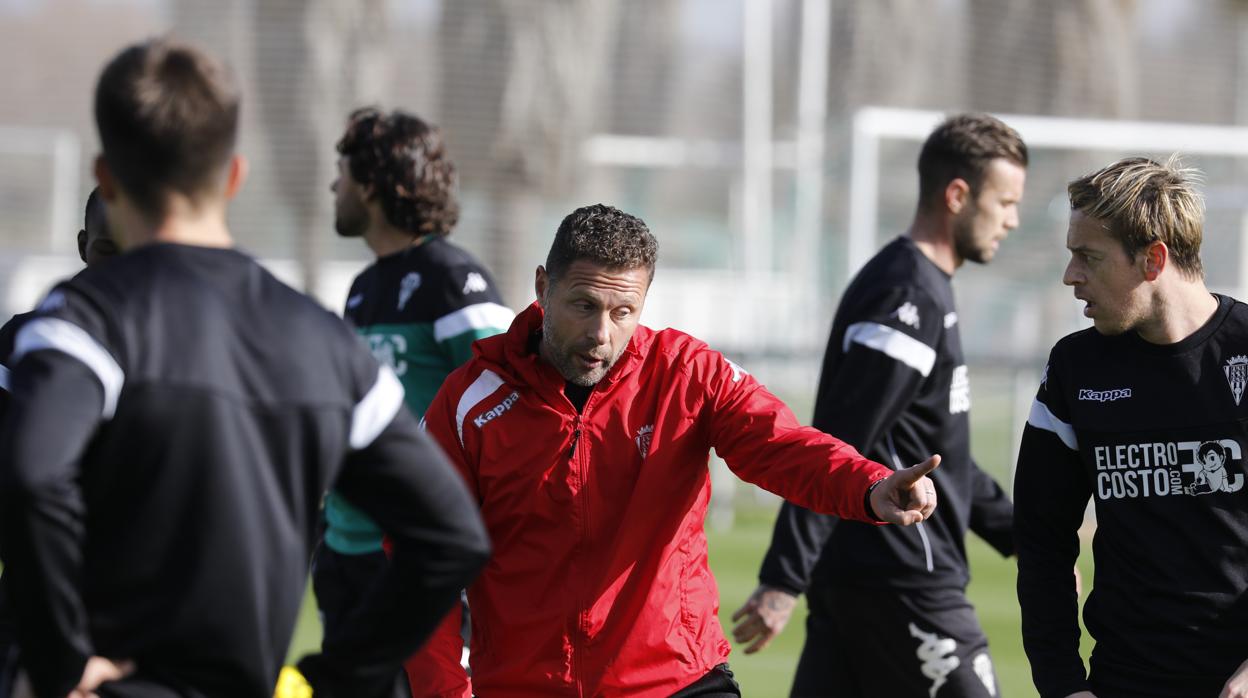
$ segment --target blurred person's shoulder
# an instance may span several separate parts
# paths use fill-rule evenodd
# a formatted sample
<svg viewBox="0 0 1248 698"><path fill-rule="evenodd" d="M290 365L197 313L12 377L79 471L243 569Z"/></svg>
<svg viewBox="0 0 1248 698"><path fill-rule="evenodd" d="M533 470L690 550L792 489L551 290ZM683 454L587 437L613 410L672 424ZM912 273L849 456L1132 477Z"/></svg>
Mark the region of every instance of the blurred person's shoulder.
<svg viewBox="0 0 1248 698"><path fill-rule="evenodd" d="M908 236L898 236L878 251L854 276L842 297L841 307L865 308L879 302L886 303L898 298L917 298L930 300L933 305L945 305L937 299L946 297L951 278L927 258Z"/></svg>
<svg viewBox="0 0 1248 698"><path fill-rule="evenodd" d="M16 336L20 328L36 316L36 310L16 314L0 327L0 365L9 366L11 357L14 349Z"/></svg>
<svg viewBox="0 0 1248 698"><path fill-rule="evenodd" d="M177 331L175 326L210 328L269 339L286 344L303 342L307 352L335 337L353 346L359 342L342 319L302 292L285 284L246 252L237 249L170 244L153 244L138 248L83 271L57 288L81 304L128 327L144 327L151 331ZM135 337L149 334L141 331Z"/></svg>
<svg viewBox="0 0 1248 698"><path fill-rule="evenodd" d="M864 266L860 275L863 279L886 284L917 285L928 278L934 272L940 272L909 237L902 235L895 238L879 250ZM948 277L941 272L938 276Z"/></svg>
<svg viewBox="0 0 1248 698"><path fill-rule="evenodd" d="M444 236L439 236L431 239L426 243L414 249L421 252L426 259L433 263L448 267L463 266L484 267L477 257L469 251Z"/></svg>

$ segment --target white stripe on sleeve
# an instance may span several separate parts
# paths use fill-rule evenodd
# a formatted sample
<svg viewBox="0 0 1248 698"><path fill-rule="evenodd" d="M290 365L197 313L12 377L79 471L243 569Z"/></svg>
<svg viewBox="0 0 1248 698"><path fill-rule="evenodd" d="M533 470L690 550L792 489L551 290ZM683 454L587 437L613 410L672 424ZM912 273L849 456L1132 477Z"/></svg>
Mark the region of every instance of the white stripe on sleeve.
<svg viewBox="0 0 1248 698"><path fill-rule="evenodd" d="M370 445L393 420L403 404L404 390L400 381L389 366L381 363L375 384L353 409L349 441L350 448L357 450L362 449Z"/></svg>
<svg viewBox="0 0 1248 698"><path fill-rule="evenodd" d="M1078 450L1078 443L1075 430L1071 425L1057 418L1045 404L1037 398L1033 403L1028 420L1028 424L1036 428L1045 430L1056 434L1066 447L1072 450Z"/></svg>
<svg viewBox="0 0 1248 698"><path fill-rule="evenodd" d="M67 354L87 366L99 379L104 391L104 402L101 412L103 419L111 419L114 415L125 378L124 373L112 355L83 329L63 319L42 317L28 322L19 330L15 340L15 347L11 361L15 365L20 358L29 353L44 350L54 350Z"/></svg>
<svg viewBox="0 0 1248 698"><path fill-rule="evenodd" d="M462 448L464 444L463 433L463 425L469 411L476 405L496 391L504 382L497 374L489 370L484 370L462 395L456 409L456 419L457 433Z"/></svg>
<svg viewBox="0 0 1248 698"><path fill-rule="evenodd" d="M853 323L847 328L843 341L843 352L848 352L851 343L855 342L883 353L894 359L902 362L919 372L924 377L929 375L937 358L935 350L905 333L888 326L872 322Z"/></svg>
<svg viewBox="0 0 1248 698"><path fill-rule="evenodd" d="M448 314L436 320L433 327L435 341L442 341L471 330L495 328L504 329L509 327L515 315L514 311L497 303L488 302L470 305Z"/></svg>
<svg viewBox="0 0 1248 698"><path fill-rule="evenodd" d="M11 392L9 370L4 366L0 364L0 390L3 390L7 392Z"/></svg>

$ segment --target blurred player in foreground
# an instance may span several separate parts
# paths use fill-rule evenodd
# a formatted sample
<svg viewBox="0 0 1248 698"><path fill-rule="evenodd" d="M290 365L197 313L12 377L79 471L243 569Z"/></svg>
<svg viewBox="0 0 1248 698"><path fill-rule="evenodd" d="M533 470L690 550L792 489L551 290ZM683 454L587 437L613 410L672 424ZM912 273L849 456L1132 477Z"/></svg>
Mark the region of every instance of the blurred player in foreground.
<svg viewBox="0 0 1248 698"><path fill-rule="evenodd" d="M77 235L78 251L82 260L90 268L117 254L118 250L108 230L103 201L99 198L98 188L93 188L88 197L84 209L84 226ZM11 610L8 606L9 600L3 589L3 581L0 581L0 698L9 698L19 666ZM8 403L10 356L13 350L16 333L36 313L32 311L14 316L0 329L0 416Z"/></svg>
<svg viewBox="0 0 1248 698"><path fill-rule="evenodd" d="M0 554L15 605L23 668L38 696L228 696L271 697L302 600L320 496L331 484L373 517L395 541L394 559L350 627L324 654L309 678L319 696L386 696L401 661L421 644L489 554L485 533L463 484L402 405L403 387L388 367L378 365L343 322L279 282L235 248L225 222L227 204L243 183L246 162L234 152L240 92L221 63L195 49L160 38L126 48L107 64L96 86L95 115L103 151L94 165L110 228L124 254L55 288L16 337L11 404L0 427Z"/></svg>

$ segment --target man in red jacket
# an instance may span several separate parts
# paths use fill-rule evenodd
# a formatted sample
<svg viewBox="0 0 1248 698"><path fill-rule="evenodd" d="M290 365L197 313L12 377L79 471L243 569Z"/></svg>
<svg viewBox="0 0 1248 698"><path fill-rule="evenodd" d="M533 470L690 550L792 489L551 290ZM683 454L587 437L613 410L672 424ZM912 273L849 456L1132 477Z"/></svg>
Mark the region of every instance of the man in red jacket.
<svg viewBox="0 0 1248 698"><path fill-rule="evenodd" d="M438 669L409 675L416 696L595 696L738 696L740 692L725 663L730 649L717 618L718 594L709 566L703 525L710 492L708 457L712 446L738 476L811 509L851 519L908 525L925 519L935 507L935 492L926 476L940 457L897 472L869 460L838 439L798 423L788 408L750 375L699 340L674 330L654 331L638 323L658 255L655 239L640 219L602 204L574 210L560 225L546 263L535 272L538 301L518 316L507 333L476 342L474 358L449 376L426 413L425 425L463 474L480 504L496 555L468 593L472 614L471 685L448 638L431 640Z"/></svg>

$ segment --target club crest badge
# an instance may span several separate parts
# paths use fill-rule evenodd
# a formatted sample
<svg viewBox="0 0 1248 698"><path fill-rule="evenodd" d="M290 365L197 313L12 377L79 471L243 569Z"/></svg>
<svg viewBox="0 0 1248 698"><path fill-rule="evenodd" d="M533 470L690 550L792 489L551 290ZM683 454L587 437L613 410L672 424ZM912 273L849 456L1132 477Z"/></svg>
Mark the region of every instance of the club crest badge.
<svg viewBox="0 0 1248 698"><path fill-rule="evenodd" d="M413 294L421 284L421 275L416 272L409 272L400 280L400 288L398 302L398 310L403 310Z"/></svg>
<svg viewBox="0 0 1248 698"><path fill-rule="evenodd" d="M641 427L634 439L636 445L643 459L647 457L651 445L654 428L654 424Z"/></svg>
<svg viewBox="0 0 1248 698"><path fill-rule="evenodd" d="M1248 355L1240 355L1229 359L1223 368L1236 405L1240 404L1248 379Z"/></svg>

